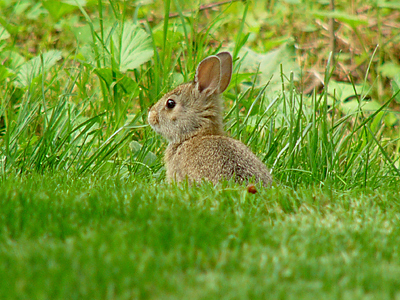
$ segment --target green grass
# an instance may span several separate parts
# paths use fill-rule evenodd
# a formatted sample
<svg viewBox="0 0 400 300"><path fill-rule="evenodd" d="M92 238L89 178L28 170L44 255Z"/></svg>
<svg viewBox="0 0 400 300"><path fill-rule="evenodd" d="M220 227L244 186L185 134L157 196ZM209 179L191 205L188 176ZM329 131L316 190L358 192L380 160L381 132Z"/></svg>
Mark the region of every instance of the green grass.
<svg viewBox="0 0 400 300"><path fill-rule="evenodd" d="M0 299L400 299L400 207L399 62L397 58L400 32L392 23L397 17L398 4L394 1L352 1L336 0L336 12L330 12L325 1L237 1L198 12L198 5L180 0L159 2L99 1L0 1ZM179 83L191 80L197 65L205 56L229 50L235 58L232 83L224 94L225 126L228 134L243 141L272 169L275 183L271 189L258 188L258 194L249 194L245 187L228 182L215 187L206 183L197 186L166 184L162 157L166 142L149 128L146 120L147 110L159 97ZM332 15L337 21L338 56L332 57L325 27Z"/></svg>
<svg viewBox="0 0 400 300"><path fill-rule="evenodd" d="M280 186L251 195L244 188L229 183L215 188L207 184L195 187L168 185L157 182L102 180L93 177L71 178L61 176L47 175L42 176L15 177L4 182L0 190L0 293L3 299L264 299L392 299L399 296L400 272L400 199L397 189L356 190L346 193L312 187L295 190Z"/></svg>
<svg viewBox="0 0 400 300"><path fill-rule="evenodd" d="M35 5L28 0L23 4L16 1L0 3L4 9L0 21L2 33L0 37L1 61L0 92L0 174L3 178L17 171L21 173L56 171L67 171L73 174L93 174L128 178L154 176L163 177L162 154L166 143L149 128L146 119L147 109L163 94L181 82L191 80L196 66L204 57L222 50L230 50L235 58L233 79L224 96L227 114L225 118L226 128L230 135L243 141L270 167L276 180L290 186L315 184L333 186L344 190L356 187L378 187L387 181L393 183L399 181L399 139L397 127L400 117L396 108L399 95L397 77L388 77L384 98L378 91L383 85L374 79L381 66L377 65L376 52L365 51L369 58L362 62L365 72L361 78L349 73L346 83L338 81L340 69L328 52L322 59L327 62L319 72L324 84L320 92L301 93L306 86L308 66L299 63L305 53L297 49L302 43L297 31L290 32L294 39L285 38L271 50L272 45L257 46L252 42L254 31L263 27L283 29L284 24L263 24L261 10L276 22L283 16L292 19L294 6L290 4L246 3L236 2L222 6L208 18L195 11L190 13L190 7L178 1L165 1L163 8L155 4L141 7L118 1L90 1L84 6L78 1L73 6L53 1ZM25 53L21 39L28 39L25 25L31 23L32 35L42 35L46 32L53 38L59 38L60 47L49 51L50 45L32 54ZM338 9L346 11L339 15L341 23L356 26L351 32L345 31L349 38L363 29L365 22L351 17L352 12L339 5ZM159 22L145 23L145 14L152 8L165 19ZM304 11L313 16L326 6L308 1ZM379 51L380 60L390 58L396 49L385 45L385 51ZM395 9L390 7L383 11L377 8L373 15L376 19L382 14L390 16ZM336 56L336 62L346 63L346 54ZM383 40L388 36L379 31L377 36ZM240 24L233 26L228 20L238 20ZM229 40L223 35L230 32Z"/></svg>

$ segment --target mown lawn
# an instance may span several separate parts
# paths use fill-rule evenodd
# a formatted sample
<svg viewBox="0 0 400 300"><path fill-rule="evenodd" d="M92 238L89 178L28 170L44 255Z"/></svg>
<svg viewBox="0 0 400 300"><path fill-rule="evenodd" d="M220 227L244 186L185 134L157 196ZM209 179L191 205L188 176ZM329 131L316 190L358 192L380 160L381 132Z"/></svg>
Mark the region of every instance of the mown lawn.
<svg viewBox="0 0 400 300"><path fill-rule="evenodd" d="M359 189L348 192L333 191L329 188L303 188L295 189L277 185L270 189L260 189L256 195L248 193L245 187L227 183L216 187L206 184L197 187L179 186L139 180L131 182L115 179L102 180L90 177L74 178L60 176L38 175L22 179L17 177L4 181L0 190L0 293L2 299L397 299L400 295L400 197L395 187L372 190Z"/></svg>

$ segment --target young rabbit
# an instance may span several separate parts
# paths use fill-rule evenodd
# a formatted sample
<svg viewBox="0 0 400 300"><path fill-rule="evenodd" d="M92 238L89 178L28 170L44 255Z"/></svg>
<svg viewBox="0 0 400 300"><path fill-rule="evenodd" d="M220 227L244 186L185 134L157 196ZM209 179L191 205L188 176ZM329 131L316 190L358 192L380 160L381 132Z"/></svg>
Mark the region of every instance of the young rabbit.
<svg viewBox="0 0 400 300"><path fill-rule="evenodd" d="M206 58L198 65L194 81L179 86L162 97L149 111L148 120L151 127L169 141L165 154L166 173L168 181L181 181L187 179L191 182L200 182L204 179L216 184L222 179L229 179L233 177L237 183L253 181L268 185L272 182L272 178L266 166L241 142L226 136L224 131L220 95L229 85L232 73L232 56L227 52L222 52L214 56L210 56Z"/></svg>

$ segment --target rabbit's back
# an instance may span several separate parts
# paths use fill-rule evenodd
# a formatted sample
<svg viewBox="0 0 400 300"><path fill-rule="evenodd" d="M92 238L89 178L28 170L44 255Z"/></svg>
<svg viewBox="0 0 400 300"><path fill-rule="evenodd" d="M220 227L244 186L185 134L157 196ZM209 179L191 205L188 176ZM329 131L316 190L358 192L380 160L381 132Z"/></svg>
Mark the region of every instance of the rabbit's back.
<svg viewBox="0 0 400 300"><path fill-rule="evenodd" d="M170 181L174 180L179 181L187 179L191 182L200 182L204 179L215 184L224 179L230 179L234 177L235 181L239 183L252 181L261 182L266 186L272 183L272 179L270 173L267 168L244 144L237 140L224 136L216 135L194 136L181 144L170 144L167 149L165 158L167 173L167 179Z"/></svg>

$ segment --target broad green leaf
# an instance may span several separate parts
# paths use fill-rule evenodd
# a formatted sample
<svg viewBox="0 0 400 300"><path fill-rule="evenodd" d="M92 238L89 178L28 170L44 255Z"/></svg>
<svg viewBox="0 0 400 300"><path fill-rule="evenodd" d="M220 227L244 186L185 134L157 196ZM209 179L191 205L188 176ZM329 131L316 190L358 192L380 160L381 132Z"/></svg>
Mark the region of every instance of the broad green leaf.
<svg viewBox="0 0 400 300"><path fill-rule="evenodd" d="M400 76L398 73L393 79L391 82L391 83L393 94L396 94L395 98L396 102L400 103Z"/></svg>
<svg viewBox="0 0 400 300"><path fill-rule="evenodd" d="M98 58L95 53L93 48L97 46L91 43L91 44L87 44L80 47L79 50L79 51L76 56L73 57L87 66L92 66L90 67L95 68L97 66L96 61Z"/></svg>
<svg viewBox="0 0 400 300"><path fill-rule="evenodd" d="M72 33L73 32L80 45L84 45L88 43L92 42L92 34L90 26L87 24L83 26L73 26L73 24L70 25L71 29ZM82 47L79 49L82 50ZM77 19L76 22L78 21Z"/></svg>
<svg viewBox="0 0 400 300"><path fill-rule="evenodd" d="M129 77L125 75L120 72L116 71L113 72L111 68L98 68L93 71L106 83L107 87L111 87L113 83L116 83L124 92L125 93L129 94L133 92L137 86L136 82L134 81Z"/></svg>
<svg viewBox="0 0 400 300"><path fill-rule="evenodd" d="M399 122L399 120L393 112L389 112L384 115L384 121L387 126L391 127L395 125Z"/></svg>
<svg viewBox="0 0 400 300"><path fill-rule="evenodd" d="M360 84L354 86L349 83L330 81L328 88L329 98L333 99L339 103L338 107L343 113L347 115L356 113L362 111L365 113L371 112L372 113L380 109L381 105L378 101L365 98L365 94L368 90L367 87ZM393 126L397 122L397 118L395 116L392 112L382 112L378 118L379 120L384 116L384 121L387 126Z"/></svg>
<svg viewBox="0 0 400 300"><path fill-rule="evenodd" d="M26 12L26 17L29 19L33 20L37 20L43 15L48 15L48 11L45 9L43 7L41 3L37 3L30 9Z"/></svg>
<svg viewBox="0 0 400 300"><path fill-rule="evenodd" d="M368 21L357 16L349 14L344 12L338 11L313 11L312 13L315 17L322 18L322 17L327 18L334 18L344 23L345 23L354 28L358 26L359 25L367 25Z"/></svg>
<svg viewBox="0 0 400 300"><path fill-rule="evenodd" d="M66 0L62 1L54 0L43 0L42 3L43 7L48 11L50 15L53 19L58 20L64 16L65 15L75 10L76 10L78 5L83 6L87 5L85 0Z"/></svg>
<svg viewBox="0 0 400 300"><path fill-rule="evenodd" d="M17 52L8 50L9 51L6 51L0 52L0 59L3 63L3 65L7 67L13 71L16 72L23 63L25 63L25 58L18 53Z"/></svg>
<svg viewBox="0 0 400 300"><path fill-rule="evenodd" d="M3 81L11 76L16 75L13 73L8 69L2 65L0 65L0 82L2 82Z"/></svg>
<svg viewBox="0 0 400 300"><path fill-rule="evenodd" d="M16 1L16 3L13 8L13 13L15 13L17 15L21 15L26 14L26 10L32 5L32 1L27 1L21 0L23 1Z"/></svg>
<svg viewBox="0 0 400 300"><path fill-rule="evenodd" d="M153 153L150 151L148 151L145 156L142 162L147 165L150 166L154 164L157 160L157 156ZM129 146L131 150L136 156L139 155L141 150L142 150L142 145L138 142L136 141L132 141L129 145Z"/></svg>
<svg viewBox="0 0 400 300"><path fill-rule="evenodd" d="M85 0L62 0L61 2L75 6L85 6L87 5L87 1Z"/></svg>
<svg viewBox="0 0 400 300"><path fill-rule="evenodd" d="M0 25L0 41L3 40L4 40L10 37L10 35L6 29Z"/></svg>
<svg viewBox="0 0 400 300"><path fill-rule="evenodd" d="M115 71L121 72L125 72L128 70L133 70L149 60L153 55L153 50L152 41L148 34L142 29L131 22L126 21L124 25L119 24L115 22L111 25L106 27L103 42L97 41L95 43L91 43L91 35L90 29L88 26L80 30L74 30L74 32L82 43L89 42L89 43L81 47L80 53L85 63L93 65L95 61L101 62L101 66L105 68L111 68ZM104 49L102 45L105 45L106 49Z"/></svg>
<svg viewBox="0 0 400 300"><path fill-rule="evenodd" d="M377 5L381 8L387 8L396 9L400 9L400 2L398 1L392 1L382 0L378 0L377 3Z"/></svg>
<svg viewBox="0 0 400 300"><path fill-rule="evenodd" d="M26 27L20 23L11 22L6 18L0 14L0 27L5 29L8 33L12 35L16 35L20 33L21 30ZM0 0L0 4L1 2L1 0Z"/></svg>
<svg viewBox="0 0 400 300"><path fill-rule="evenodd" d="M301 0L285 0L283 1L289 4L301 4Z"/></svg>
<svg viewBox="0 0 400 300"><path fill-rule="evenodd" d="M167 30L167 36L166 38L169 43L174 47L180 46L179 45L179 44L184 38L184 33L181 29L183 25L177 25L175 26L170 26L172 27ZM158 47L162 47L164 38L163 26L157 26L153 31L153 39L155 43Z"/></svg>
<svg viewBox="0 0 400 300"><path fill-rule="evenodd" d="M374 112L380 108L381 108L381 106L378 102L374 100L366 101L361 101L361 103L358 102L357 98L352 98L351 100L344 102L343 101L340 105L341 110L346 114L351 114L356 112L360 109L361 109L366 112Z"/></svg>
<svg viewBox="0 0 400 300"><path fill-rule="evenodd" d="M247 72L256 73L258 70L259 74L257 82L257 86L260 87L269 82L269 84L267 88L269 92L275 92L281 90L282 83L281 76L281 64L282 66L283 74L289 78L291 72L295 73L293 78L297 79L300 69L296 59L296 52L293 44L285 43L277 49L264 54L259 54L248 48L243 48L239 54L244 59L240 62L241 68L241 72Z"/></svg>
<svg viewBox="0 0 400 300"><path fill-rule="evenodd" d="M394 61L392 62L387 62L383 64L379 67L378 68L382 75L387 77L390 78L394 78L400 74L400 66L398 63L397 65Z"/></svg>
<svg viewBox="0 0 400 300"><path fill-rule="evenodd" d="M182 74L177 72L173 72L169 78L168 83L169 81L169 86L177 86L183 83L184 82L184 78Z"/></svg>
<svg viewBox="0 0 400 300"><path fill-rule="evenodd" d="M17 74L17 81L18 85L25 87L29 85L36 77L40 75L41 72L46 71L56 64L56 62L62 58L61 51L56 50L52 50L40 55L35 57L22 65L20 69Z"/></svg>
<svg viewBox="0 0 400 300"><path fill-rule="evenodd" d="M331 80L329 83L328 88L328 95L334 99L336 101L344 102L345 101L357 95L361 97L363 96L361 95L366 93L368 89L368 87L364 86L361 84L357 84L353 86L351 83L341 82L339 82Z"/></svg>
<svg viewBox="0 0 400 300"><path fill-rule="evenodd" d="M252 82L252 76L256 75L253 73L238 73L236 72L232 74L232 78L228 87L227 90L228 91L236 86L236 85L241 84L245 86L251 86Z"/></svg>
<svg viewBox="0 0 400 300"><path fill-rule="evenodd" d="M153 55L153 49L149 35L142 29L131 22L125 22L121 29L116 31L113 35L113 40L115 57L114 58L119 66L119 71L124 72L128 70L132 70L138 67L144 63L150 60ZM112 53L113 51L109 51Z"/></svg>

